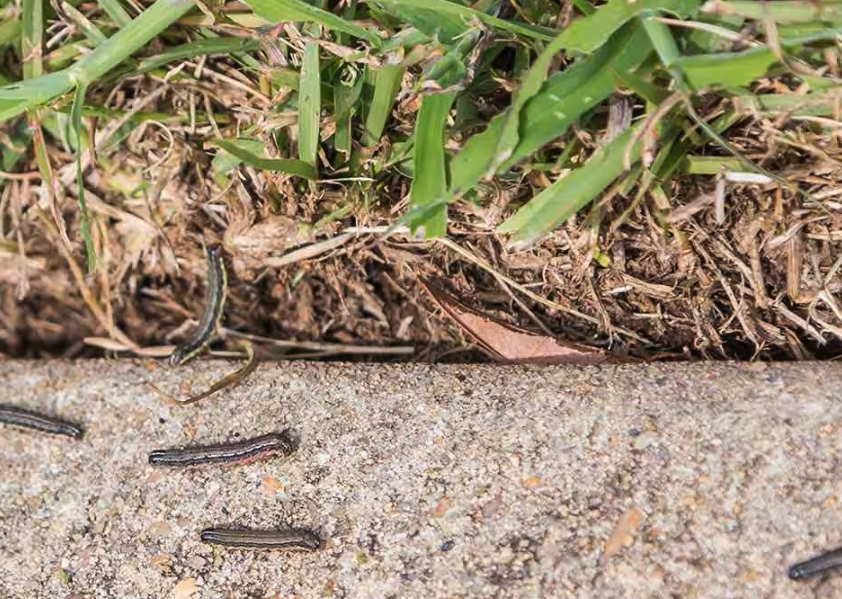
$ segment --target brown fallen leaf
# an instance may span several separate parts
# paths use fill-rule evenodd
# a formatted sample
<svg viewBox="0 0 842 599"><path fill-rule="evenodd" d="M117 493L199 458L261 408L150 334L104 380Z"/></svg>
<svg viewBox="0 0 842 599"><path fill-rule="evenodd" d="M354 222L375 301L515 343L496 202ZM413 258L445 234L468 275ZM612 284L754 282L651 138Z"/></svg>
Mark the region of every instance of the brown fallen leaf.
<svg viewBox="0 0 842 599"><path fill-rule="evenodd" d="M462 304L454 297L431 282L419 279L422 286L443 311L496 360L516 364L557 364L594 365L609 361L621 361L620 357L609 354L603 351L531 332L500 321L488 315L480 313Z"/></svg>
<svg viewBox="0 0 842 599"><path fill-rule="evenodd" d="M283 490L284 486L277 478L268 475L263 478L262 483L264 494L269 495L273 495Z"/></svg>
<svg viewBox="0 0 842 599"><path fill-rule="evenodd" d="M623 548L632 544L634 534L643 522L645 515L643 511L636 507L632 507L623 514L618 521L611 535L607 541L602 555L600 558L600 564L604 565L609 559Z"/></svg>
<svg viewBox="0 0 842 599"><path fill-rule="evenodd" d="M185 578L178 583L173 589L172 596L173 599L190 599L202 589L195 578Z"/></svg>
<svg viewBox="0 0 842 599"><path fill-rule="evenodd" d="M430 512L432 516L436 518L440 518L444 516L452 506L450 499L446 496L443 496L435 507Z"/></svg>

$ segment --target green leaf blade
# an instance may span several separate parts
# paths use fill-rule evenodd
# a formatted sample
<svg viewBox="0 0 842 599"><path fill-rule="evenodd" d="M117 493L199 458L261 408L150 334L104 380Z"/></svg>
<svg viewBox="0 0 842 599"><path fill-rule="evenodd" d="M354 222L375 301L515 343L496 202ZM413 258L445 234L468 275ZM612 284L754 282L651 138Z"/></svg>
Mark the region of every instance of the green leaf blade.
<svg viewBox="0 0 842 599"><path fill-rule="evenodd" d="M447 185L444 146L444 139L448 116L456 96L455 92L425 95L418 114L415 132L414 176L410 193L410 208L424 211L429 207L439 207L425 214L423 221L414 223L413 230L422 227L426 238L443 237L446 232L446 211Z"/></svg>
<svg viewBox="0 0 842 599"><path fill-rule="evenodd" d="M306 46L300 76L300 86L298 108L299 160L310 164L315 170L318 156L321 106L321 82L319 56L319 46L317 41L311 39Z"/></svg>

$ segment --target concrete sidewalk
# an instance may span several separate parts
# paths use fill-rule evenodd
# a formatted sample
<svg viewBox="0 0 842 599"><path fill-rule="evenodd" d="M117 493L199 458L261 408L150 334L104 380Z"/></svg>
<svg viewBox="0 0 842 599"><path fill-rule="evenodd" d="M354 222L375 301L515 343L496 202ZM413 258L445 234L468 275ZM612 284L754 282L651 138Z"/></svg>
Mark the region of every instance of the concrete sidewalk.
<svg viewBox="0 0 842 599"><path fill-rule="evenodd" d="M187 382L200 391L233 365L206 361L171 371L149 362L88 362L74 363L0 362L0 401L42 410L84 424L88 434L81 442L0 428L0 598L11 599L385 597L580 597L584 598L713 597L841 597L842 575L805 583L790 582L785 574L790 564L842 543L842 400L842 367L830 363L785 366L697 364L580 368L280 364L263 365L243 384L190 407L170 407L145 387L147 380L174 391ZM148 466L150 449L221 442L288 428L302 439L293 457L233 467L167 471ZM327 542L315 555L216 550L199 542L198 531L213 524L260 527L307 526Z"/></svg>

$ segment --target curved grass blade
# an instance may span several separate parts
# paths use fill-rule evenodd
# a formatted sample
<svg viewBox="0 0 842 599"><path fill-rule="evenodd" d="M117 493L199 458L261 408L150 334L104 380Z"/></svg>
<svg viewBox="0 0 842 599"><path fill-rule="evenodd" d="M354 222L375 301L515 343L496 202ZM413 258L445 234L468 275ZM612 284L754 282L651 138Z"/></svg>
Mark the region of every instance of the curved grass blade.
<svg viewBox="0 0 842 599"><path fill-rule="evenodd" d="M222 149L236 157L246 164L257 169L299 176L311 180L318 180L318 172L314 166L300 160L282 159L272 159L258 156L238 145L237 140L214 139L209 143Z"/></svg>
<svg viewBox="0 0 842 599"><path fill-rule="evenodd" d="M519 126L520 137L510 156L496 170L504 171L545 144L562 135L585 113L604 101L616 89L616 74L636 70L653 50L647 35L638 24L632 23L612 37L608 44L592 55L582 59L569 68L546 81L540 91L523 106ZM495 118L483 133L473 136L451 162L451 197L458 197L473 188L487 173L505 125L505 114Z"/></svg>
<svg viewBox="0 0 842 599"><path fill-rule="evenodd" d="M529 38L549 41L557 35L557 31L548 27L535 26L503 19L496 17L462 4L445 0L376 0L376 3L394 14L399 15L402 9L416 10L420 8L451 18L454 16L464 20L466 31L473 21L477 20L489 26L508 31Z"/></svg>
<svg viewBox="0 0 842 599"><path fill-rule="evenodd" d="M286 21L309 22L322 24L327 28L343 32L366 41L378 48L382 43L382 39L377 34L351 22L345 20L338 16L299 0L245 0L246 4L260 17L274 24Z"/></svg>
<svg viewBox="0 0 842 599"><path fill-rule="evenodd" d="M145 47L148 43L194 7L195 3L189 0L158 0L145 10L128 25L122 28L77 63L67 69L73 83L88 85L99 80L141 48Z"/></svg>
<svg viewBox="0 0 842 599"><path fill-rule="evenodd" d="M173 47L158 55L140 60L134 68L122 73L116 73L107 77L108 80L118 77L139 75L162 67L173 62L188 60L199 56L219 54L224 55L230 55L242 52L254 51L260 49L260 41L256 39L230 37L232 38L217 38L203 39Z"/></svg>
<svg viewBox="0 0 842 599"><path fill-rule="evenodd" d="M579 210L591 202L620 175L625 171L624 158L628 145L639 133L641 128L646 123L642 123L625 131L606 146L588 159L584 165L561 178L545 189L517 212L499 226L498 231L512 235L512 242L520 246L529 245L568 219ZM631 151L636 163L639 158L639 151L642 141L638 140Z"/></svg>
<svg viewBox="0 0 842 599"><path fill-rule="evenodd" d="M661 11L671 13L680 18L687 18L697 10L700 4L700 0L637 0L633 2L626 0L609 0L609 2L599 8L591 15L575 20L561 35L561 46L568 50L589 53L593 52L604 45L614 33L629 21L647 11Z"/></svg>

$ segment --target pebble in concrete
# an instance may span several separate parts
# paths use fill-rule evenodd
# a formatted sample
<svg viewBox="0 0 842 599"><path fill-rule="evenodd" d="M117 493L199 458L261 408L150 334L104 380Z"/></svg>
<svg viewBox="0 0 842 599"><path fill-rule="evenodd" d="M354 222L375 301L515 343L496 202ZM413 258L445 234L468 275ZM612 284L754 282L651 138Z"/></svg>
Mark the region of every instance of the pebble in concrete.
<svg viewBox="0 0 842 599"><path fill-rule="evenodd" d="M576 368L279 364L264 365L243 384L190 407L170 407L144 385L148 380L175 391L188 382L199 390L232 368L230 364L203 361L171 371L149 362L0 363L3 399L84 423L88 433L80 442L0 428L0 597L76 599L358 597L619 597L842 597L842 575L797 584L786 577L788 565L842 543L841 403L842 369L831 364L777 366L704 364ZM223 442L288 428L300 435L300 449L290 457L236 467L165 471L148 466L147 455L154 448ZM324 550L311 554L231 552L203 545L197 535L201 529L222 524L264 528L307 525L325 539Z"/></svg>

